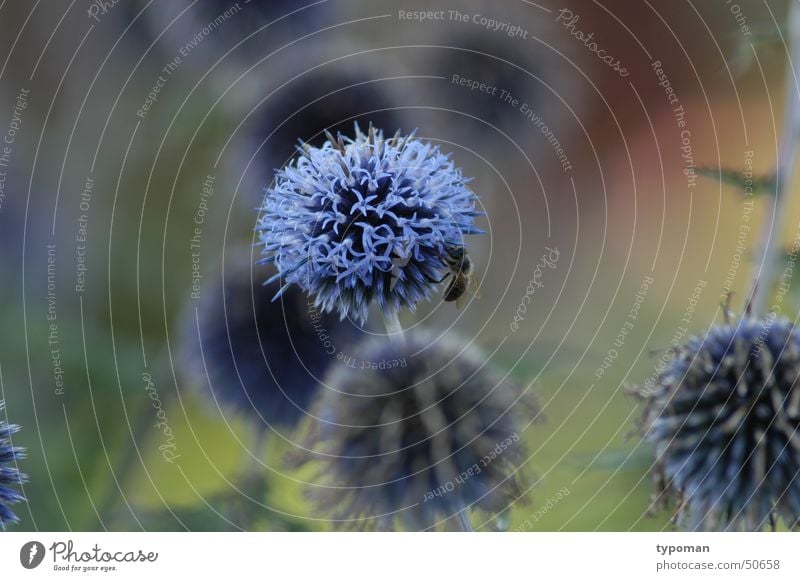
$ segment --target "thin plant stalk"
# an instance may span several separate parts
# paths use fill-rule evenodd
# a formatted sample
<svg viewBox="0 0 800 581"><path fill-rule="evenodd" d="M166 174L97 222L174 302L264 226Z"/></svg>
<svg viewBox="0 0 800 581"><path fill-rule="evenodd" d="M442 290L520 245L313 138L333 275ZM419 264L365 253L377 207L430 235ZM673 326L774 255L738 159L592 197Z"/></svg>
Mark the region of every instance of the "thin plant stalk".
<svg viewBox="0 0 800 581"><path fill-rule="evenodd" d="M463 510L457 514L458 518L457 521L459 525L461 530L465 532L473 532L473 528L465 510Z"/></svg>
<svg viewBox="0 0 800 581"><path fill-rule="evenodd" d="M786 71L783 132L779 146L777 163L774 196L767 196L769 201L765 212L759 247L762 253L759 268L755 270L750 308L756 315L763 314L773 286L778 259L781 249L781 234L786 216L792 176L797 155L798 138L800 134L800 83L795 67L800 65L800 1L792 0L789 8L788 55Z"/></svg>
<svg viewBox="0 0 800 581"><path fill-rule="evenodd" d="M387 334L391 340L395 342L400 346L405 346L405 337L403 329L399 319L398 311L390 308L385 314L384 321Z"/></svg>

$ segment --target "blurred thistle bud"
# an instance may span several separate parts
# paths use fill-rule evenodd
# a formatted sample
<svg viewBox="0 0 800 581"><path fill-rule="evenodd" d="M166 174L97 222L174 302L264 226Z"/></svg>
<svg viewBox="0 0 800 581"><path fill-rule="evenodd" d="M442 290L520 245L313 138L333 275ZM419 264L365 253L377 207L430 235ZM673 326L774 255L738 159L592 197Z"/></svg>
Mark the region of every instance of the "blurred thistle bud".
<svg viewBox="0 0 800 581"><path fill-rule="evenodd" d="M532 67L536 52L524 50L519 42L502 42L494 35L487 37L480 34L462 34L449 37L436 52L436 57L430 65L440 72L452 72L445 87L437 87L442 98L460 112L474 115L484 121L507 131L519 131L519 118L508 114L508 108L501 105L500 91L516 96L530 98L535 84L528 75ZM458 82L462 79L476 80L485 85L483 90L466 89Z"/></svg>
<svg viewBox="0 0 800 581"><path fill-rule="evenodd" d="M645 403L642 424L646 440L656 446L656 508L675 502L677 521L694 530L759 530L781 518L789 527L796 528L800 522L800 418L800 334L789 321L772 316L762 319L747 316L737 323L729 323L711 328L705 337L696 336L674 351L673 357L652 387L637 391Z"/></svg>
<svg viewBox="0 0 800 581"><path fill-rule="evenodd" d="M248 163L254 175L253 181L261 187L273 180L275 170L284 166L295 155L298 140L314 145L324 143L326 130L332 133L348 130L356 123L365 127L371 125L394 130L405 125L404 117L397 98L400 87L397 81L378 81L380 73L363 60L332 63L306 71L270 92L246 123L244 137L240 142L242 151L238 163Z"/></svg>
<svg viewBox="0 0 800 581"><path fill-rule="evenodd" d="M260 59L326 27L325 20L330 14L327 2L303 3L287 0L249 0L245 2L230 2L226 0L173 0L169 2L148 2L140 0L140 5L126 16L131 19L141 9L151 35L160 43L166 54L182 67L189 66L198 74L208 73L219 58L224 61L215 67L215 74L227 69L252 65ZM99 21L107 17L101 8Z"/></svg>
<svg viewBox="0 0 800 581"><path fill-rule="evenodd" d="M436 84L431 98L435 104L441 104L464 115L472 116L515 137L524 132L530 133L530 129L520 122L521 116L504 99L508 94L513 99L523 99L532 109L549 111L552 107L545 94L546 90L537 77L553 81L562 67L546 69L554 64L546 52L530 50L519 39L510 37L501 38L494 34L474 31L466 32L461 31L443 39L441 45L426 51L426 60L421 66L431 68L431 72L446 76L448 82ZM494 133L481 126L487 135Z"/></svg>
<svg viewBox="0 0 800 581"><path fill-rule="evenodd" d="M545 41L536 41L553 34L547 22L531 19L524 4L513 8L512 3L494 4L503 14L502 19L515 24L505 29L506 34L473 26L453 27L436 31L436 43L431 45L431 31L420 30L416 40L420 46L408 46L404 51L405 59L412 59L414 73L431 76L429 81L417 81L420 91L425 95L424 120L418 123L429 131L479 152L485 148L497 155L507 157L518 147L526 151L533 150L548 156L555 147L568 151L575 147L575 138L582 135L579 119L592 115L591 86L578 71L584 71L594 66L583 51L575 51L568 60Z"/></svg>
<svg viewBox="0 0 800 581"><path fill-rule="evenodd" d="M438 147L409 135L385 139L382 131L371 128L366 135L356 126L356 139L330 136L320 148L300 147L298 157L278 173L275 186L266 192L257 229L264 248L265 262L275 262L278 272L268 283L280 279L283 285L276 298L295 284L314 297L315 305L328 314L337 309L342 319L349 316L360 322L366 321L369 305L376 301L385 314L396 313L403 307L413 310L419 301L428 298L446 269L447 246L464 246L464 235L482 233L474 225L477 200L459 169Z"/></svg>
<svg viewBox="0 0 800 581"><path fill-rule="evenodd" d="M505 517L512 504L520 500L528 486L523 475L527 454L523 439L523 419L539 415L530 390L517 387L502 374L490 369L484 355L450 338L436 338L422 331L407 332L405 344L373 338L357 350L360 359L349 365L332 367L316 400L295 460L299 466L309 462L318 468L318 480L308 492L312 502L322 514L331 517L336 528L430 530L443 527L469 529L469 512L477 508L495 517Z"/></svg>
<svg viewBox="0 0 800 581"><path fill-rule="evenodd" d="M180 350L183 367L190 385L224 408L244 413L258 423L260 429L291 427L302 417L327 368L360 332L357 328L321 314L302 292L294 289L284 294L281 301L271 302L272 294L261 282L261 273L253 273L247 260L227 270L219 283L202 287L199 301L191 305L184 315Z"/></svg>
<svg viewBox="0 0 800 581"><path fill-rule="evenodd" d="M24 450L19 447L13 446L11 442L11 436L19 431L19 427L0 419L0 530L5 529L7 525L19 523L19 521L15 514L10 510L10 505L26 500L14 487L26 483L26 476L18 470L17 462L24 458ZM0 413L5 409L5 402L0 399Z"/></svg>

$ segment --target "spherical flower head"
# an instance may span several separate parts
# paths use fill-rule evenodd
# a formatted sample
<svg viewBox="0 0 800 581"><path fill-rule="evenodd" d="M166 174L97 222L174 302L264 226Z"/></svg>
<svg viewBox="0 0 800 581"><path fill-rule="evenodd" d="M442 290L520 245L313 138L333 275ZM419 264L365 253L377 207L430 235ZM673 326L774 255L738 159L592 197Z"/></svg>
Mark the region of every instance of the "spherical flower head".
<svg viewBox="0 0 800 581"><path fill-rule="evenodd" d="M269 281L281 279L283 286L279 294L294 283L315 297L315 304L325 312L338 311L341 318L351 316L361 322L366 321L369 305L376 301L384 312L397 312L401 307L413 309L420 300L427 299L444 272L447 245L464 245L464 235L481 233L474 225L476 197L469 189L460 169L434 145L411 136L385 139L382 132L371 129L366 135L356 128L356 139L330 136L320 148L301 147L299 156L277 174L276 184L265 196L258 228L266 260L275 262L279 273Z"/></svg>
<svg viewBox="0 0 800 581"><path fill-rule="evenodd" d="M706 336L695 337L677 349L653 388L639 390L646 402L643 419L647 440L655 444L657 452L656 472L660 503L673 499L678 503L677 518L694 530L758 530L781 519L791 528L800 525L800 397L800 333L786 319L746 317L739 322L713 327Z"/></svg>
<svg viewBox="0 0 800 581"><path fill-rule="evenodd" d="M293 289L283 294L281 301L271 302L272 292L263 285L260 272L252 272L249 260L228 267L220 281L202 288L199 302L187 310L182 328L181 353L189 384L218 405L244 415L264 430L291 427L303 416L328 366L362 333L350 324L320 313L300 289Z"/></svg>
<svg viewBox="0 0 800 581"><path fill-rule="evenodd" d="M361 359L350 365L332 367L311 413L316 417L301 444L301 462L314 461L319 470L319 482L308 490L313 504L339 528L425 530L456 527L456 522L467 517L470 509L480 509L491 516L501 515L522 496L523 464L527 457L521 431L524 413L537 414L530 392L511 383L505 375L490 368L482 354L452 339L437 339L420 331L408 333L405 346L373 338L357 350Z"/></svg>
<svg viewBox="0 0 800 581"><path fill-rule="evenodd" d="M23 448L12 446L9 438L20 429L17 425L7 424L4 420L0 420L0 530L5 529L8 525L20 522L15 514L11 511L10 506L24 500L23 496L14 488L24 483L27 477L18 470L17 462L25 457ZM0 400L0 413L5 409L5 403Z"/></svg>

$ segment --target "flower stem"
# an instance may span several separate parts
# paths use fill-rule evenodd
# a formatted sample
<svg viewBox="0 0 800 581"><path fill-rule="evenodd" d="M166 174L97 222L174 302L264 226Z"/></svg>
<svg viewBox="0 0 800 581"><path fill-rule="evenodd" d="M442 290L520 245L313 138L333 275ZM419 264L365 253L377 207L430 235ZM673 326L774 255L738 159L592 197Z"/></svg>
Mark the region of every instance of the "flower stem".
<svg viewBox="0 0 800 581"><path fill-rule="evenodd" d="M791 0L788 19L789 23L785 91L783 132L779 146L775 180L774 196L768 196L769 200L765 213L759 248L762 254L759 266L755 271L750 308L756 315L763 314L774 280L781 244L782 225L786 216L791 180L797 155L797 144L800 133L800 85L795 68L795 62L800 67L800 1Z"/></svg>
<svg viewBox="0 0 800 581"><path fill-rule="evenodd" d="M401 346L405 346L405 337L403 329L399 319L399 315L397 310L390 310L385 313L384 321L387 334L391 340Z"/></svg>
<svg viewBox="0 0 800 581"><path fill-rule="evenodd" d="M129 434L131 438L131 444L126 446L122 454L122 458L116 462L116 475L112 470L111 479L102 499L98 501L97 510L100 520L100 525L104 527L108 525L114 526L115 517L123 515L124 511L121 505L128 510L139 525L138 520L120 487L124 484L128 484L133 478L134 472L142 466L141 453L139 447L145 442L152 427L152 407L147 400L128 420Z"/></svg>
<svg viewBox="0 0 800 581"><path fill-rule="evenodd" d="M461 531L466 532L473 532L473 529L471 523L468 518L466 510L462 510L462 511L458 513L458 523L460 526Z"/></svg>

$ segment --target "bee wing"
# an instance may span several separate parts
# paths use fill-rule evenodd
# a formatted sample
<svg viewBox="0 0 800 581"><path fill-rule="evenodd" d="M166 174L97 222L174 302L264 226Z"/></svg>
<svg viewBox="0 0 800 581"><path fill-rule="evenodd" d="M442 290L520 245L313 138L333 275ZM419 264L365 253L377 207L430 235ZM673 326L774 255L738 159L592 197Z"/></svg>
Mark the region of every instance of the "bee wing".
<svg viewBox="0 0 800 581"><path fill-rule="evenodd" d="M481 299L480 287L480 283L477 276L474 272L470 274L469 281L470 286L476 298Z"/></svg>
<svg viewBox="0 0 800 581"><path fill-rule="evenodd" d="M442 296L444 301L449 302L453 300L451 296L452 291L454 286L457 282L457 277L452 277L448 282L446 286Z"/></svg>
<svg viewBox="0 0 800 581"><path fill-rule="evenodd" d="M462 310L466 304L467 294L465 293L458 297L455 302L456 302L456 307L458 310Z"/></svg>

